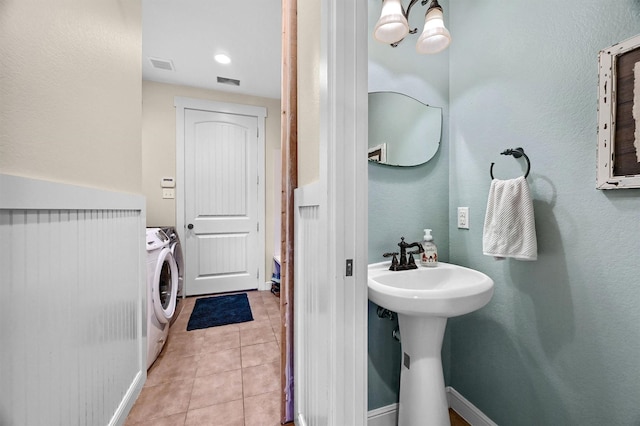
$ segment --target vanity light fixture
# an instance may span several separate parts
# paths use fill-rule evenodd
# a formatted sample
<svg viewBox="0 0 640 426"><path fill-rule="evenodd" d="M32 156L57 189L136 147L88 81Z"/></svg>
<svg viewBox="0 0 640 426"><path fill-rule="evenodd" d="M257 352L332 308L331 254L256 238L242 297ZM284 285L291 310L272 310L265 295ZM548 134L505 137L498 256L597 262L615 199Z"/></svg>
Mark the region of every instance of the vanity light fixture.
<svg viewBox="0 0 640 426"><path fill-rule="evenodd" d="M411 0L405 13L401 0L383 0L382 12L374 30L374 37L377 41L389 44L395 48L408 34L413 34L417 33L417 28L409 29L408 19L411 9L418 0ZM425 15L425 23L423 31L419 37L416 46L416 51L421 54L433 54L441 52L448 47L451 41L450 33L444 25L442 7L439 5L437 0L432 0ZM430 2L428 0L420 0L423 6Z"/></svg>

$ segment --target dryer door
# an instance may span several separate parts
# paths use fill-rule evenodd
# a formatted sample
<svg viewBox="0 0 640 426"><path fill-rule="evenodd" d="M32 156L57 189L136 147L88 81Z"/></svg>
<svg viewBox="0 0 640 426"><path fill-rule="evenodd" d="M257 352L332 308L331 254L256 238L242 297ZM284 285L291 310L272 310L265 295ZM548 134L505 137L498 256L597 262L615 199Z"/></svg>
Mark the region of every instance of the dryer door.
<svg viewBox="0 0 640 426"><path fill-rule="evenodd" d="M183 296L184 276L184 261L182 252L181 245L179 241L175 241L170 245L172 254L174 258L177 267L178 275L178 281L177 296L176 309L179 315L179 306L180 300Z"/></svg>
<svg viewBox="0 0 640 426"><path fill-rule="evenodd" d="M164 323L168 323L175 311L178 286L178 272L175 260L169 248L164 248L158 257L158 261L156 265L151 295L155 314L159 322Z"/></svg>
<svg viewBox="0 0 640 426"><path fill-rule="evenodd" d="M178 275L181 279L184 275L184 263L181 245L179 242L175 242L170 245L171 251L176 263L178 270Z"/></svg>

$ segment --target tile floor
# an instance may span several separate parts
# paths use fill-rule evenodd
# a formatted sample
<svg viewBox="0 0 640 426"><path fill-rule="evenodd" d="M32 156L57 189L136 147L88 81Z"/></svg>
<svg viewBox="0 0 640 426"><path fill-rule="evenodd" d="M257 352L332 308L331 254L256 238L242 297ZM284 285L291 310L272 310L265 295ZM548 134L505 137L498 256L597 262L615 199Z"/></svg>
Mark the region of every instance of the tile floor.
<svg viewBox="0 0 640 426"><path fill-rule="evenodd" d="M247 293L255 321L186 332L186 327L197 298L186 298L180 315L170 329L168 342L159 357L148 372L148 378L140 395L126 420L125 426L263 426L280 426L280 321L279 299L268 291L253 291ZM451 426L470 426L467 422L450 409Z"/></svg>
<svg viewBox="0 0 640 426"><path fill-rule="evenodd" d="M280 425L280 322L279 299L268 291L249 291L248 295L254 321L186 332L186 326L197 298L186 298L181 314L170 329L168 341L159 357L148 372L148 377L143 389L127 418L125 426L211 426L222 425L227 426Z"/></svg>

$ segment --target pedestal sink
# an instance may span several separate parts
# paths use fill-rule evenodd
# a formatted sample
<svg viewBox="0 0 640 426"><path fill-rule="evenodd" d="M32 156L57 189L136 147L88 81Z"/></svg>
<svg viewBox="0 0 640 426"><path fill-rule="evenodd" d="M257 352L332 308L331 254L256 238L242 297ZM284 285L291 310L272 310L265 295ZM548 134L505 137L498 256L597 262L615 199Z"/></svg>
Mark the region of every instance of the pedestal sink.
<svg viewBox="0 0 640 426"><path fill-rule="evenodd" d="M441 349L447 318L470 313L486 305L492 297L494 284L492 279L479 271L451 264L441 262L435 267L419 267L415 269L403 271L389 271L390 261L368 265L368 296L371 301L382 307L397 313L398 317L403 355L401 369L398 426L412 426L416 425L445 426L450 425L441 360Z"/></svg>

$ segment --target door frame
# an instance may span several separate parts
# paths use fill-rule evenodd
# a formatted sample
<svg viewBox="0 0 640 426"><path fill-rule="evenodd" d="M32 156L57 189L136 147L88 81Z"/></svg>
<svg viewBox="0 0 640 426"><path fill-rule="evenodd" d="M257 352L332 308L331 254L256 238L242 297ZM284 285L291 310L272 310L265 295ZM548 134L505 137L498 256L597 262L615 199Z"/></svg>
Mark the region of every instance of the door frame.
<svg viewBox="0 0 640 426"><path fill-rule="evenodd" d="M282 70L281 93L281 216L281 255L280 298L281 327L280 380L281 402L280 406L281 424L293 425L294 415L294 326L294 252L295 248L294 231L295 209L294 192L298 185L297 152L298 139L297 120L297 13L297 0L282 0L282 43L281 64Z"/></svg>
<svg viewBox="0 0 640 426"><path fill-rule="evenodd" d="M189 255L186 251L185 185L185 110L192 109L220 113L250 116L257 118L258 136L258 145L257 149L258 159L258 221L259 225L258 240L258 250L257 257L262 260L259 263L258 290L267 290L269 286L265 279L265 246L266 242L265 223L265 120L268 112L265 107L224 102L177 96L173 99L176 110L176 228L185 256ZM186 293L188 288L186 280L183 284L183 292Z"/></svg>
<svg viewBox="0 0 640 426"><path fill-rule="evenodd" d="M367 422L367 299L368 189L367 138L368 83L367 62L367 1L328 0L321 2L321 47L318 78L320 85L320 183L326 196L327 225L326 234L330 255L326 267L326 285L331 290L330 347L325 349L335 368L328 372L330 379L328 393L330 411L325 419L327 424L348 424L356 426L365 426ZM292 262L295 249L293 233L285 230L293 224L294 217L292 200L297 178L295 147L297 143L297 116L295 58L297 43L295 31L288 35L285 27L283 43L283 67L285 84L283 88L283 160L283 213L283 259L288 256ZM289 276L282 282L288 286L283 290L291 300L281 306L284 325L283 338L286 348L283 355L295 352L295 357L300 356L298 347L294 348L291 330L297 327L290 322L293 312L292 296L294 292L293 271L295 265L283 263L283 272ZM296 16L297 0L284 0L283 5L283 21ZM348 258L353 260L353 276L345 276L345 262ZM287 378L283 376L283 389L287 384ZM284 402L281 411L285 415Z"/></svg>
<svg viewBox="0 0 640 426"><path fill-rule="evenodd" d="M367 343L368 287L367 283L368 217L368 163L367 156L368 120L368 61L367 0L348 1L331 0L321 2L321 49L320 96L321 119L320 124L320 179L325 182L327 194L329 258L328 275L331 279L334 293L334 315L329 319L335 341L330 355L337 364L333 375L334 385L331 391L332 410L329 416L329 424L347 424L357 426L367 426ZM345 275L347 259L353 259L352 276Z"/></svg>

